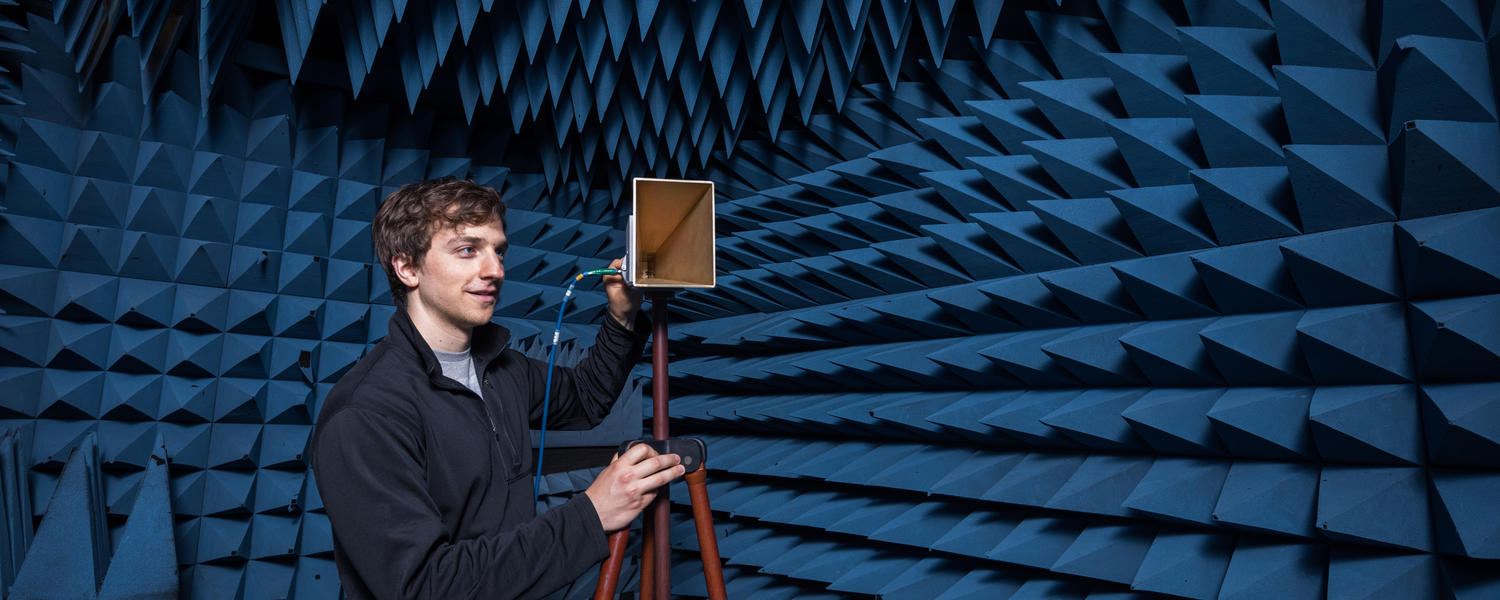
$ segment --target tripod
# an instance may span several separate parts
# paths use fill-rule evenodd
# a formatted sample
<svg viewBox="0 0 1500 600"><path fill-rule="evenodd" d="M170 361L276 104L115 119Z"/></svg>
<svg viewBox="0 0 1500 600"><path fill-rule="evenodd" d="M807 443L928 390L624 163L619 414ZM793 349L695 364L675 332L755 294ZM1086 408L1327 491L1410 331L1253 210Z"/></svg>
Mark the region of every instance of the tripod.
<svg viewBox="0 0 1500 600"><path fill-rule="evenodd" d="M640 594L642 600L667 600L670 596L670 545L668 491L663 487L644 515ZM706 486L706 448L696 461L696 469L683 475L688 487L706 583L710 600L727 600L725 586ZM654 320L653 365L653 440L663 442L668 440L667 304L672 294L671 290L650 292ZM628 540L628 529L612 533L609 538L610 555L602 565L593 600L610 600L615 594ZM701 449L702 441L693 440Z"/></svg>

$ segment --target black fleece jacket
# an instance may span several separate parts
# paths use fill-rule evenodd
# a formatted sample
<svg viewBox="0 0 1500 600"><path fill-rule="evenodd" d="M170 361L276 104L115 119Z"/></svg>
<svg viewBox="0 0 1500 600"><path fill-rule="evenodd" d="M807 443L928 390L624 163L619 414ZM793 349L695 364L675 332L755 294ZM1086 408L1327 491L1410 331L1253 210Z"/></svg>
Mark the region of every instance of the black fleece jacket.
<svg viewBox="0 0 1500 600"><path fill-rule="evenodd" d="M534 469L527 428L540 425L547 365L506 348L510 332L494 323L475 329L470 350L480 368L482 398L442 373L439 362L404 310L395 311L387 335L334 386L322 407L310 446L311 461L334 535L335 561L348 598L536 598L572 582L608 554L605 536L593 505L584 493L538 517L532 497ZM640 314L632 333L607 316L589 355L574 368L558 368L554 374L549 429L593 427L608 414L651 330L649 319Z"/></svg>

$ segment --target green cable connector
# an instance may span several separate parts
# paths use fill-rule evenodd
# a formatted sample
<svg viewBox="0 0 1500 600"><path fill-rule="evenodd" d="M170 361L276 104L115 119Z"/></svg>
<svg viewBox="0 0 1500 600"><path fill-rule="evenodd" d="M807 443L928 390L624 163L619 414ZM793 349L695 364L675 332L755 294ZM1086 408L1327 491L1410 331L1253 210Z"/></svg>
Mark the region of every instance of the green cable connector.
<svg viewBox="0 0 1500 600"><path fill-rule="evenodd" d="M621 273L619 269L611 268L602 268L588 271L578 274L575 278L575 280L580 281L587 276L602 275L613 275Z"/></svg>

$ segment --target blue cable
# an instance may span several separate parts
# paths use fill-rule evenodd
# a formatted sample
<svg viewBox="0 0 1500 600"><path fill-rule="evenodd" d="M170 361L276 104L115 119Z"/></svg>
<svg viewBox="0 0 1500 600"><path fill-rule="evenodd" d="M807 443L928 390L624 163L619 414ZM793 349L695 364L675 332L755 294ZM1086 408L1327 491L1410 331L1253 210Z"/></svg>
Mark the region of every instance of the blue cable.
<svg viewBox="0 0 1500 600"><path fill-rule="evenodd" d="M539 487L544 459L548 415L550 406L550 400L552 377L562 325L562 320L568 302L580 277L571 280L560 306L548 362L542 421L538 448L537 469L534 481L534 491L533 504L539 500Z"/></svg>
<svg viewBox="0 0 1500 600"><path fill-rule="evenodd" d="M555 366L555 362L566 306L574 291L576 284L586 276L594 275L619 274L619 270L611 268L589 270L570 279L567 289L559 308L559 312L552 340L552 346L549 353L543 411L538 448L537 469L534 479L533 493L533 503L536 504L539 499L539 485L541 478L544 459L547 424L549 413L552 376Z"/></svg>

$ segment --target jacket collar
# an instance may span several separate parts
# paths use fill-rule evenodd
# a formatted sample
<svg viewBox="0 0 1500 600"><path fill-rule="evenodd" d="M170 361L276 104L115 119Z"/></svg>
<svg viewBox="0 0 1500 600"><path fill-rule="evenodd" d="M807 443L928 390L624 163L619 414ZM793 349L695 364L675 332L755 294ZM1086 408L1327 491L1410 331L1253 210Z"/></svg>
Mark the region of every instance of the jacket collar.
<svg viewBox="0 0 1500 600"><path fill-rule="evenodd" d="M399 304L389 320L387 339L404 348L409 348L417 357L424 372L432 379L443 377L441 366L430 346L422 336L411 319L404 306ZM510 337L510 331L499 325L491 322L474 329L471 339L470 351L477 364L486 367L505 350Z"/></svg>

